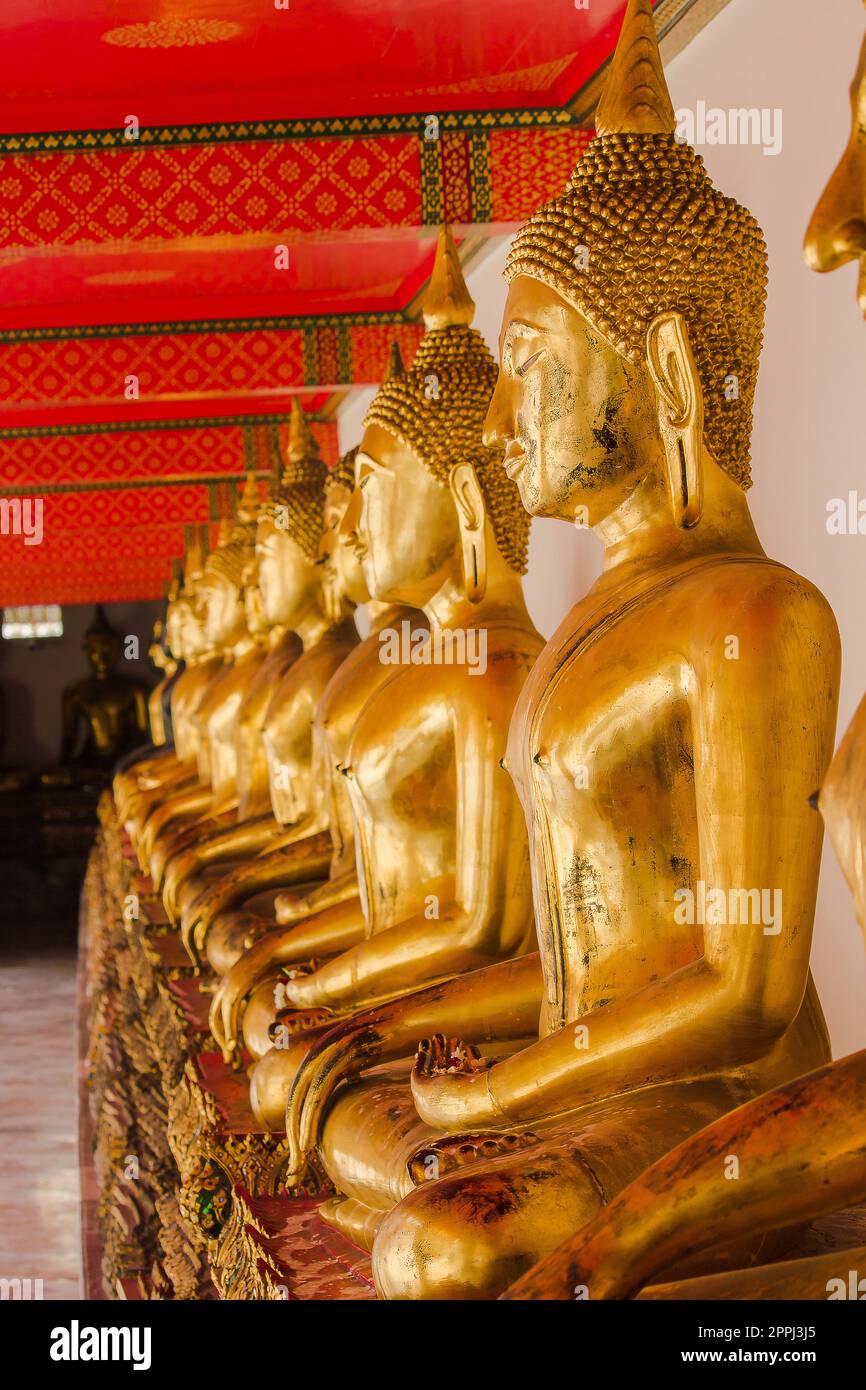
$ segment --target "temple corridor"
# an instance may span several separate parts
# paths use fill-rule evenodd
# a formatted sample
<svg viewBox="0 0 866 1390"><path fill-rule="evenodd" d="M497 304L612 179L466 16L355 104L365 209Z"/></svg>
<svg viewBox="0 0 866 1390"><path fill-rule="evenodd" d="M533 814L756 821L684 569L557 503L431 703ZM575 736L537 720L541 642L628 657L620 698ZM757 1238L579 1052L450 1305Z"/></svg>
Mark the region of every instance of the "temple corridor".
<svg viewBox="0 0 866 1390"><path fill-rule="evenodd" d="M16 924L15 944L10 940L12 923L7 923L0 953L0 1194L0 1278L41 1280L44 1300L76 1299L80 1297L80 1240L75 1067L76 963L74 935L67 924L55 926L44 921Z"/></svg>

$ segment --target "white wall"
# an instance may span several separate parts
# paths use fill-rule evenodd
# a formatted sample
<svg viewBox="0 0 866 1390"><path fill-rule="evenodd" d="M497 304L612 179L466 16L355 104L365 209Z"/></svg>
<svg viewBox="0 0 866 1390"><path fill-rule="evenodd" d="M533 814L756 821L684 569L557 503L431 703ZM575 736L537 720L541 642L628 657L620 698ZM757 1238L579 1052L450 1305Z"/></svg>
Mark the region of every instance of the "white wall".
<svg viewBox="0 0 866 1390"><path fill-rule="evenodd" d="M847 95L866 21L858 0L735 0L669 65L668 76L675 108L696 106L782 108L784 145L778 157L765 156L759 148L714 146L700 150L717 185L749 207L764 228L770 255L769 304L753 444L752 510L767 552L818 583L834 608L842 635L844 662L839 729L842 733L866 685L863 584L866 573L866 538L829 536L826 529L827 500L866 486L862 457L866 430L866 330L856 302L856 269L821 278L806 269L800 248L811 211L847 139L849 115ZM830 847L825 848L812 963L838 1056L866 1045L866 961L850 898ZM598 571L599 551L594 537L555 521L534 522L526 590L533 619L547 636ZM507 244L504 240L467 279L477 306L476 322L495 352L505 292L501 272ZM357 443L370 392L346 407L340 421L343 448Z"/></svg>

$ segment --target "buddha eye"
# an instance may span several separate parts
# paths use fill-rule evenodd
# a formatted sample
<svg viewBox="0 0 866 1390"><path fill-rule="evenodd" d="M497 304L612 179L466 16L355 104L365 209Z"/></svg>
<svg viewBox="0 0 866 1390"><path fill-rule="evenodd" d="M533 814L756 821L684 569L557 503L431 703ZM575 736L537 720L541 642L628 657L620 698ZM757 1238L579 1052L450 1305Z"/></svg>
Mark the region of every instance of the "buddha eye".
<svg viewBox="0 0 866 1390"><path fill-rule="evenodd" d="M538 359L542 354L545 349L539 349L524 362L515 369L516 376L523 377L529 369Z"/></svg>

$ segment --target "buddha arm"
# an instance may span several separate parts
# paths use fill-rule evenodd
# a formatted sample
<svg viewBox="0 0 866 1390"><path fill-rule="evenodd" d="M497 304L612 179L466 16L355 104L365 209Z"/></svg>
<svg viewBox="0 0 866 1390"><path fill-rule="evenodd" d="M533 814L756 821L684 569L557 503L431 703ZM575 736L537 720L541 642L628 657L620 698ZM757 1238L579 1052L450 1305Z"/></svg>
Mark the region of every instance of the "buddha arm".
<svg viewBox="0 0 866 1390"><path fill-rule="evenodd" d="M279 894L275 901L275 912L276 920L279 925L291 925L306 917L311 916L359 897L359 886L356 872L352 869L335 878L331 878L321 885L304 894Z"/></svg>
<svg viewBox="0 0 866 1390"><path fill-rule="evenodd" d="M695 879L725 892L725 922L703 925L703 956L669 976L595 1010L482 1074L412 1078L420 1115L430 1125L456 1131L484 1124L534 1122L620 1091L717 1070L730 1070L761 1060L794 1021L805 993L822 834L820 821L808 805L810 790L820 785L832 751L839 650L829 634L823 655L818 635L830 612L818 596L798 595L796 618L772 588L754 592L727 607L724 630L739 635L740 660L725 660L723 639L687 677L693 728L694 782L700 856ZM752 900L744 923L728 926L730 891L758 890L758 918L773 904L766 921L754 920ZM631 950L639 950L644 931L666 931L665 920L635 923ZM797 643L786 664L797 676L778 678L791 642ZM812 638L806 659L801 623ZM585 1029L580 1046L574 1029Z"/></svg>
<svg viewBox="0 0 866 1390"><path fill-rule="evenodd" d="M290 1152L289 1172L298 1180L304 1171L306 1159L318 1144L322 1120L333 1092L344 1079L352 1079L371 1066L411 1055L420 1039L440 1031L468 1038L474 1043L501 1042L524 1039L536 1031L545 987L539 954L532 953L448 980L339 1020L309 1049L295 1076L286 1110L286 1126Z"/></svg>
<svg viewBox="0 0 866 1390"><path fill-rule="evenodd" d="M193 816L209 810L213 802L213 789L209 786L195 785L187 790L179 792L155 808L148 817L144 829L143 839L148 855L152 852L156 839L165 828L179 818Z"/></svg>
<svg viewBox="0 0 866 1390"><path fill-rule="evenodd" d="M179 764L173 752L167 745L159 751L135 760L115 774L112 786L117 803L137 790L146 790L148 783L152 786L157 784L154 778L163 778L170 775L175 775Z"/></svg>
<svg viewBox="0 0 866 1390"><path fill-rule="evenodd" d="M866 1052L861 1052L804 1076L735 1110L685 1141L650 1167L584 1228L517 1282L506 1296L516 1299L573 1299L575 1286L585 1285L591 1298L628 1298L687 1256L721 1242L784 1227L866 1200L866 1169L863 1162L863 1116L866 1109ZM735 1154L739 1165L737 1181L725 1181L726 1163Z"/></svg>
<svg viewBox="0 0 866 1390"><path fill-rule="evenodd" d="M422 988L429 983L490 964L490 954L476 941L477 920L474 914L455 911L452 916L432 922L421 915L360 943L323 966L312 975L286 983L286 996L296 1008L323 1006L343 1010L367 1007L379 1000Z"/></svg>
<svg viewBox="0 0 866 1390"><path fill-rule="evenodd" d="M455 820L458 836L453 887L442 892L439 881L427 886L425 911L376 934L311 975L287 984L285 994L295 1007L325 1006L340 1010L361 1008L397 994L417 990L448 976L484 967L525 947L532 919L524 817L512 784L499 765L502 741L516 693L505 681L483 702L467 702L455 711L454 729L457 778Z"/></svg>
<svg viewBox="0 0 866 1390"><path fill-rule="evenodd" d="M257 854L275 841L279 828L271 811L246 820L232 822L218 827L214 826L202 837L201 832L206 827L186 829L183 847L189 853L181 856L173 867L173 873L180 871L181 878L193 872L199 867L222 860Z"/></svg>
<svg viewBox="0 0 866 1390"><path fill-rule="evenodd" d="M218 1019L219 1034L213 1030L224 1051L233 1051L239 1038L241 1009L249 995L259 982L282 965L302 963L313 957L333 955L348 950L364 939L365 921L356 899L332 907L288 928L270 931L247 950L226 975L218 990L218 1007L212 1008L212 1019Z"/></svg>
<svg viewBox="0 0 866 1390"><path fill-rule="evenodd" d="M191 955L203 951L207 935L214 920L220 913L232 910L260 892L310 881L326 874L330 861L331 843L328 834L320 834L298 843L283 844L239 869L227 874L197 901L183 922L183 936Z"/></svg>
<svg viewBox="0 0 866 1390"><path fill-rule="evenodd" d="M218 791L214 792L211 806L209 810L209 817L215 819L237 809L238 801L237 783L232 779L223 784Z"/></svg>
<svg viewBox="0 0 866 1390"><path fill-rule="evenodd" d="M165 769L165 775L154 774L146 786L140 787L133 791L128 799L128 811L135 818L142 822L152 809L160 804L174 790L182 790L198 784L194 766L190 764L177 763L176 765Z"/></svg>

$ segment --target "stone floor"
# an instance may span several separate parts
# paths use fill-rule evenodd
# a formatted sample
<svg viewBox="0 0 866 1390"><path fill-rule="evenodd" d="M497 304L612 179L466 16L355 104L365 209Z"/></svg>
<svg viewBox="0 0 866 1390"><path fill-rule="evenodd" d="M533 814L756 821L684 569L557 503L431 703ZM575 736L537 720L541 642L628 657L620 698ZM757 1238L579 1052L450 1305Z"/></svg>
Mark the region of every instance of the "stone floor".
<svg viewBox="0 0 866 1390"><path fill-rule="evenodd" d="M11 922L4 915L0 883L0 1277L41 1280L45 1300L81 1298L77 1117L76 956L74 928L68 926L61 932L51 924Z"/></svg>

